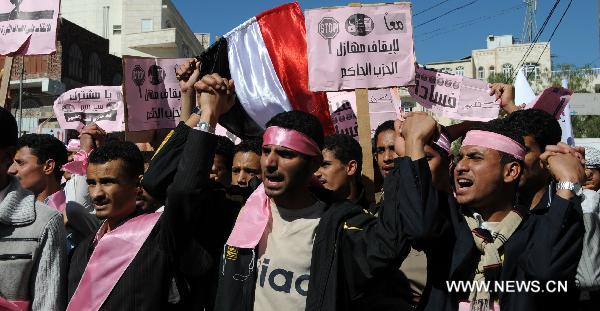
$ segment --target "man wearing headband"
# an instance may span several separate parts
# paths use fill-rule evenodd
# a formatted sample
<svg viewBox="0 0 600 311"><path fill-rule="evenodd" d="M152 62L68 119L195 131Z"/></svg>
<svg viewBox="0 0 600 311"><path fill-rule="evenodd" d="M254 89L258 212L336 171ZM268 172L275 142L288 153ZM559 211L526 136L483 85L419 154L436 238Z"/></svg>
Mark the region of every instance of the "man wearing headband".
<svg viewBox="0 0 600 311"><path fill-rule="evenodd" d="M426 162L424 146L436 138L437 123L429 116L411 113L404 123L400 134L406 143L406 156L397 160L396 168L387 180L401 179L400 190L406 197L395 202L404 218L404 230L411 238L413 247L426 251L428 262L428 285L432 290L421 300L424 310L529 310L565 309L576 303L577 292L574 281L582 245L583 227L579 210L579 200L573 191L559 188L547 213L529 212L528 208L514 204L525 151L522 137L511 129L501 120L494 120L484 124L477 130L470 130L464 139L454 171L455 197L433 187L430 169ZM563 153L550 145L540 159L558 182L579 182L583 177L583 169L578 159L570 153ZM536 293L505 290L490 291L478 290L475 286L472 290L452 289L450 281L489 282L492 286L497 283L536 281L541 289L549 289L548 282L565 281L568 285L567 293Z"/></svg>
<svg viewBox="0 0 600 311"><path fill-rule="evenodd" d="M315 116L301 111L288 111L276 115L267 123L263 138L261 160L263 183L248 199L238 216L227 242L220 245L219 285L214 310L293 310L406 309L397 296L397 283L391 281L391 276L397 275L398 267L408 251L408 243L401 231L398 211L390 208L377 219L349 201L338 201L332 198L332 193L322 188L313 176L322 162L323 133L322 126ZM213 157L214 149L212 130L220 116L228 110L219 107L228 103L227 83L232 83L214 74L202 78L195 87L201 94L202 117L193 114L186 124L200 123L197 130L189 130L180 156L170 158L178 163L177 174L185 174L187 183L171 186L167 202L173 207L197 210L202 216L196 225L198 241L210 254L219 239L220 223L225 222L220 202L212 196L206 172L200 168L207 166L206 159ZM206 100L217 93L217 99ZM179 171L186 168L185 173Z"/></svg>
<svg viewBox="0 0 600 311"><path fill-rule="evenodd" d="M524 170L519 181L519 203L541 212L547 211L552 202L552 195L556 190L556 186L549 171L540 165L540 155L546 151L546 146L559 144L561 137L561 129L557 120L551 115L544 111L537 109L528 109L524 110L514 110L505 120L508 126L513 127L519 131L523 137L526 149L524 160ZM599 302L600 270L600 263L596 259L600 254L600 248L598 244L600 240L600 220L598 216L598 206L599 194L592 190L584 189L581 203L585 230L582 255L577 270L578 289L582 291L580 298L580 306L582 310L600 308ZM586 149L585 158L587 180L583 187L589 186L590 175L589 164L595 156L592 150ZM503 101L508 101L509 105L503 105L504 109L509 113L511 104L514 99L508 98L502 98ZM579 152L561 144L565 152Z"/></svg>

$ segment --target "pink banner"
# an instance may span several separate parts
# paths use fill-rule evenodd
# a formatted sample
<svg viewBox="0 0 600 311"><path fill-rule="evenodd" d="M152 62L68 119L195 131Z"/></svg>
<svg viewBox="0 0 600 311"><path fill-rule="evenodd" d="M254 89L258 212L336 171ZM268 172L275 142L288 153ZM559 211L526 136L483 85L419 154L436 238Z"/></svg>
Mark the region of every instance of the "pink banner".
<svg viewBox="0 0 600 311"><path fill-rule="evenodd" d="M530 103L526 105L526 109L534 108L542 110L554 116L558 121L561 117L561 115L568 104L570 100L571 96L573 92L568 89L560 87L552 87L546 89Z"/></svg>
<svg viewBox="0 0 600 311"><path fill-rule="evenodd" d="M373 5L358 7L347 7L312 9L305 12L305 18L307 33L309 73L309 86L312 91L333 91L360 88L379 88L414 84L415 68L411 7L411 3L401 3L397 4Z"/></svg>
<svg viewBox="0 0 600 311"><path fill-rule="evenodd" d="M181 110L181 93L178 81L175 75L178 66L184 63L189 59L161 59L124 56L123 61L125 102L127 106L127 131L138 131L167 128L175 128L179 121Z"/></svg>
<svg viewBox="0 0 600 311"><path fill-rule="evenodd" d="M56 51L56 36L57 20L59 12L59 0L5 0L0 2L0 36L2 44L0 46L0 55L18 54L23 55L43 55L52 53Z"/></svg>
<svg viewBox="0 0 600 311"><path fill-rule="evenodd" d="M354 91L350 92L328 92L327 94L332 122L335 130L336 134L346 134L353 137L358 141L359 141L357 119L355 114L356 110L356 96Z"/></svg>
<svg viewBox="0 0 600 311"><path fill-rule="evenodd" d="M395 120L400 112L401 106L401 101L399 95L398 89L394 88L388 88L384 89L380 89L368 90L370 123L371 129L371 137L374 137L375 131L377 127L386 121L391 120Z"/></svg>
<svg viewBox="0 0 600 311"><path fill-rule="evenodd" d="M497 118L500 107L494 96L489 95L489 87L488 83L480 80L467 78L466 77L439 72L419 67L416 71L415 86L408 88L410 94L417 102L434 113L441 116L459 120L486 121Z"/></svg>
<svg viewBox="0 0 600 311"><path fill-rule="evenodd" d="M350 92L329 92L327 93L332 121L335 130L337 134L346 134L352 136L358 141L358 127L356 115L356 96L354 91ZM401 103L399 93L397 88L389 88L385 89L368 90L369 106L369 113L371 129L371 137L373 137L376 129L380 124L388 120L394 120L400 111Z"/></svg>
<svg viewBox="0 0 600 311"><path fill-rule="evenodd" d="M95 123L108 132L124 131L124 106L121 86L89 86L70 90L62 94L54 103L53 110L62 129L72 129L79 130L91 123Z"/></svg>

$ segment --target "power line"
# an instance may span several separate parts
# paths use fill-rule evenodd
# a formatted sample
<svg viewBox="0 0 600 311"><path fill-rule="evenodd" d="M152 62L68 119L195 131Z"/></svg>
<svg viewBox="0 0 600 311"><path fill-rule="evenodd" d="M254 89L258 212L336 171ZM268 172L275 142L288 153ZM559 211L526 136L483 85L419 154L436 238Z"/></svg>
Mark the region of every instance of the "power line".
<svg viewBox="0 0 600 311"><path fill-rule="evenodd" d="M450 10L440 15L430 19L413 27L415 29L419 27L434 21L447 15L454 12L462 9L475 3L479 1L480 0L474 0L465 4Z"/></svg>
<svg viewBox="0 0 600 311"><path fill-rule="evenodd" d="M548 40L536 62L538 64L541 58L551 41L556 31L562 22L565 16L571 5L573 0L570 0L566 8L560 18L557 24L553 30ZM529 78L529 77L533 71L532 71L527 74L527 78Z"/></svg>
<svg viewBox="0 0 600 311"><path fill-rule="evenodd" d="M486 16L482 16L462 22L452 25L449 30L446 30L449 27L439 28L420 34L419 36L424 37L424 39L416 40L416 42L420 42L429 40L444 34L450 33L467 27L490 19L512 12L524 7L524 5L522 4L509 8L505 9L495 14ZM445 30L447 31L439 32L441 30Z"/></svg>
<svg viewBox="0 0 600 311"><path fill-rule="evenodd" d="M431 10L451 0L444 0L439 3L432 6L428 8L414 14L413 17L417 16L421 14Z"/></svg>

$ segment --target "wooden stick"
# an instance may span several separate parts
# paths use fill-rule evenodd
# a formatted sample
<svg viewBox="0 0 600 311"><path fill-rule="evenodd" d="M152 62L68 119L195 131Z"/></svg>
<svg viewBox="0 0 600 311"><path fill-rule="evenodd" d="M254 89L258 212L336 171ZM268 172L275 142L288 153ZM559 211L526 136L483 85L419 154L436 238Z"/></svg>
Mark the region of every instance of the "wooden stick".
<svg viewBox="0 0 600 311"><path fill-rule="evenodd" d="M7 98L10 81L13 62L13 57L5 57L5 60L4 67L2 70L2 74L0 74L0 106L4 108L5 106L6 108L6 98Z"/></svg>

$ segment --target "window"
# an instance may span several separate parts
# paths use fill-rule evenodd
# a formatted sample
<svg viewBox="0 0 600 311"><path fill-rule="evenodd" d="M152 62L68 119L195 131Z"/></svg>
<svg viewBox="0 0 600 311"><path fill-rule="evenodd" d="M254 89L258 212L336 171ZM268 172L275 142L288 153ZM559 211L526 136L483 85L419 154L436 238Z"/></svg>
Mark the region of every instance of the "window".
<svg viewBox="0 0 600 311"><path fill-rule="evenodd" d="M121 34L121 25L113 25L113 34Z"/></svg>
<svg viewBox="0 0 600 311"><path fill-rule="evenodd" d="M489 75L491 76L495 74L495 68L494 66L490 66L489 69Z"/></svg>
<svg viewBox="0 0 600 311"><path fill-rule="evenodd" d="M69 49L68 56L68 74L72 77L78 79L82 79L82 67L83 57L82 53L80 49L76 44L72 44Z"/></svg>
<svg viewBox="0 0 600 311"><path fill-rule="evenodd" d="M478 76L477 74L478 79L482 79L481 80L485 79L485 71L484 67L480 66L478 69Z"/></svg>
<svg viewBox="0 0 600 311"><path fill-rule="evenodd" d="M89 60L88 81L91 85L97 85L101 84L101 62L99 57L97 53L93 52L90 56Z"/></svg>
<svg viewBox="0 0 600 311"><path fill-rule="evenodd" d="M464 76L464 67L462 66L460 66L456 68L456 75Z"/></svg>
<svg viewBox="0 0 600 311"><path fill-rule="evenodd" d="M525 63L523 66L525 73L528 78L532 77L535 81L536 80L540 79L540 75L539 64L537 63Z"/></svg>
<svg viewBox="0 0 600 311"><path fill-rule="evenodd" d="M502 73L506 76L512 76L513 74L513 66L510 64L507 63L502 65Z"/></svg>
<svg viewBox="0 0 600 311"><path fill-rule="evenodd" d="M444 67L446 68L441 68L440 71L446 73L452 73L452 69L450 68Z"/></svg>
<svg viewBox="0 0 600 311"><path fill-rule="evenodd" d="M401 108L403 112L412 112L414 107L415 107L415 103L410 102L406 101L403 101L401 104Z"/></svg>
<svg viewBox="0 0 600 311"><path fill-rule="evenodd" d="M151 19L142 19L141 22L141 32L149 32L153 31L153 20Z"/></svg>

